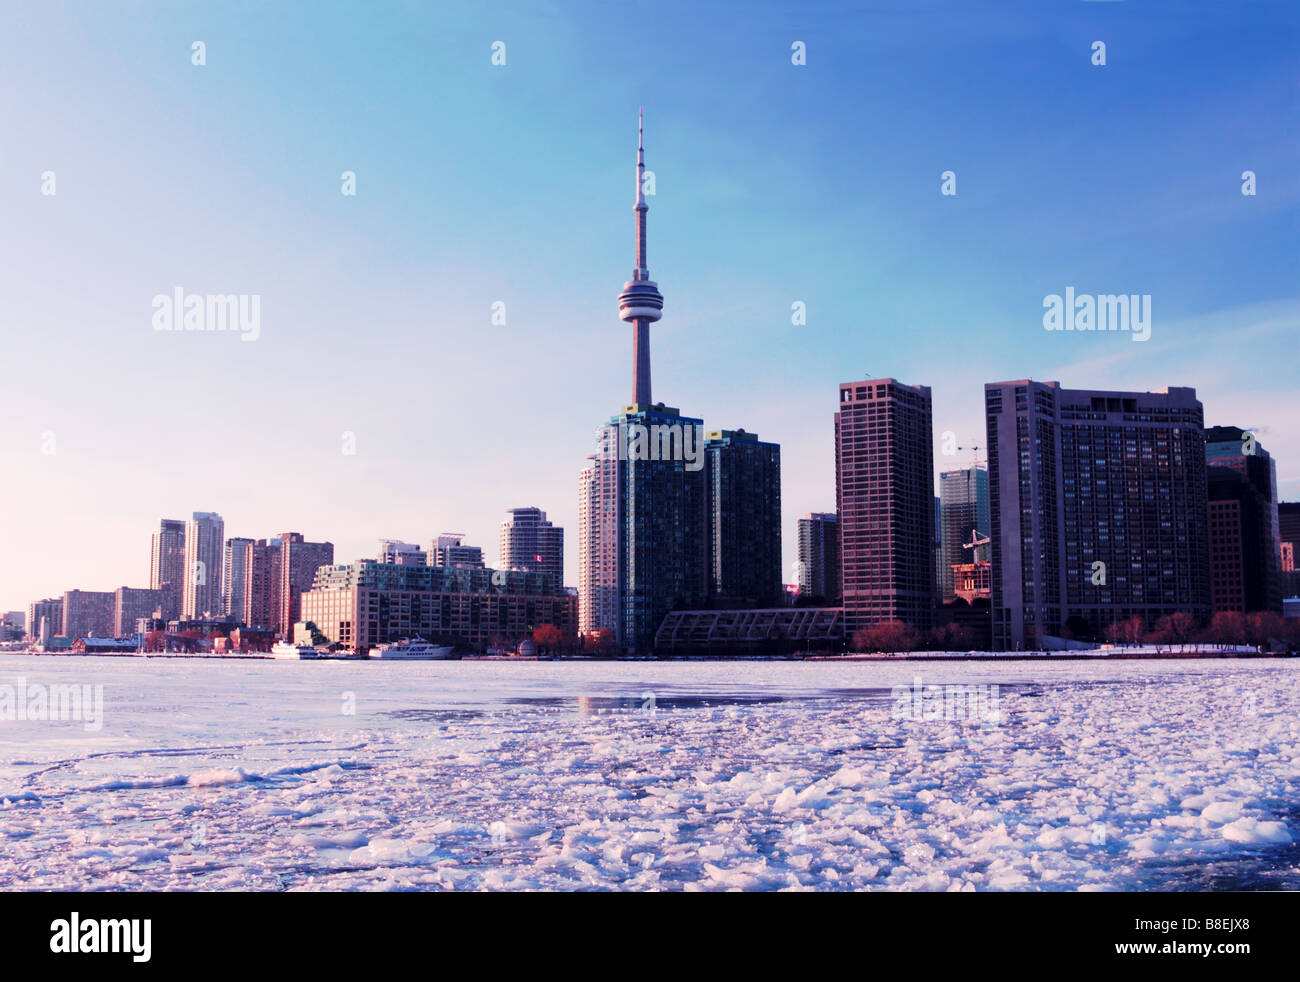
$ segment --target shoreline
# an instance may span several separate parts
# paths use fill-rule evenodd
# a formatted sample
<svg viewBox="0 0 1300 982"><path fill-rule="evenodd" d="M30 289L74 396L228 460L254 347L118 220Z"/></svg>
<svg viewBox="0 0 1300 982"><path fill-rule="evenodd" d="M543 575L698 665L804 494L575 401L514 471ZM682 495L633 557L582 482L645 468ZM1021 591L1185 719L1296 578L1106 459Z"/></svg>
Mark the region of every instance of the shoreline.
<svg viewBox="0 0 1300 982"><path fill-rule="evenodd" d="M583 664L601 662L805 662L832 663L887 662L1002 662L1017 661L1030 662L1144 660L1287 659L1299 656L1285 652L1263 652L1253 649L1239 648L1235 650L1151 650L1145 651L1111 650L1092 652L1083 651L1001 652L940 652L854 653L839 655L744 655L624 656L620 657L469 655L459 658L430 660L474 662L555 662ZM273 661L305 663L322 662L364 662L393 663L399 660L350 657L328 657L301 659L277 658L269 653L198 653L164 652L87 653L18 651L0 651L0 657L7 655L31 657L112 659L163 659L217 661Z"/></svg>

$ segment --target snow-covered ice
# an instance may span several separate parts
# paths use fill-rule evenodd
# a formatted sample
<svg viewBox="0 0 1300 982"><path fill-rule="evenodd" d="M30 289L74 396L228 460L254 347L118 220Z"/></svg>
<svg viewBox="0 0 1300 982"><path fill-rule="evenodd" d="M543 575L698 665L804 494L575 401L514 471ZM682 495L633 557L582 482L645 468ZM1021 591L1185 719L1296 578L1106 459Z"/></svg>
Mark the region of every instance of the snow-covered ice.
<svg viewBox="0 0 1300 982"><path fill-rule="evenodd" d="M1054 890L1300 888L1300 661L1260 660L881 663L295 662L0 656L0 685L104 685L103 728L89 732L79 721L0 720L0 887L7 889L687 889ZM923 684L999 686L995 721L897 718L891 688Z"/></svg>

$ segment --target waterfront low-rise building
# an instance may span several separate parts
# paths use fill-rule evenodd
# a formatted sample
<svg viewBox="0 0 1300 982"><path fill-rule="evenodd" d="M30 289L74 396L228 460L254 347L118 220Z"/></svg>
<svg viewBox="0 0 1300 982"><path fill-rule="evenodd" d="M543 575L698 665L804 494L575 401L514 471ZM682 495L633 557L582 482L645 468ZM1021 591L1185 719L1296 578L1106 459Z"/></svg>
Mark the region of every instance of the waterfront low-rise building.
<svg viewBox="0 0 1300 982"><path fill-rule="evenodd" d="M838 650L845 642L843 608L783 607L767 609L734 610L684 610L667 613L655 635L655 652L663 656L703 655L707 656L780 654L803 650Z"/></svg>
<svg viewBox="0 0 1300 982"><path fill-rule="evenodd" d="M550 573L494 570L472 567L423 566L360 560L351 564L323 566L317 572L313 587L301 595L301 621L312 623L328 640L362 652L379 644L415 637L482 649L491 641L514 644L545 624L556 626L567 644L575 640L577 621L577 596L554 584Z"/></svg>
<svg viewBox="0 0 1300 982"><path fill-rule="evenodd" d="M134 638L118 639L91 636L78 638L72 642L69 649L73 654L110 655L132 655L136 653L138 641Z"/></svg>

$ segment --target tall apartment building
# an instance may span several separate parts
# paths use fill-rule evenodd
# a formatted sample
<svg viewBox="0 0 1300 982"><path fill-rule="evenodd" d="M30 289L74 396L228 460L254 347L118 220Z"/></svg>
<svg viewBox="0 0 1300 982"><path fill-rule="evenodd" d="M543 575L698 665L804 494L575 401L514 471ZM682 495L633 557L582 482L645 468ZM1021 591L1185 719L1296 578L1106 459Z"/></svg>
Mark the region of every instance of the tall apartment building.
<svg viewBox="0 0 1300 982"><path fill-rule="evenodd" d="M846 636L880 621L900 620L919 630L928 630L932 623L935 590L933 460L931 392L928 386L909 386L889 377L841 384L835 424L837 513L841 537L842 587Z"/></svg>
<svg viewBox="0 0 1300 982"><path fill-rule="evenodd" d="M224 614L242 619L245 606L245 596L247 588L247 547L255 541L248 538L234 537L226 540L224 553L223 570Z"/></svg>
<svg viewBox="0 0 1300 982"><path fill-rule="evenodd" d="M250 541L245 547L244 569L245 573L244 605L240 619L249 629L274 630L280 615L281 559L282 539Z"/></svg>
<svg viewBox="0 0 1300 982"><path fill-rule="evenodd" d="M836 513L810 513L798 521L798 585L802 595L822 598L826 605L836 605L841 598L840 577L840 532Z"/></svg>
<svg viewBox="0 0 1300 982"><path fill-rule="evenodd" d="M944 597L944 584L942 574L943 563L942 522L942 499L937 494L934 498L934 534L933 547L936 577L934 588L935 597L937 601L942 601Z"/></svg>
<svg viewBox="0 0 1300 982"><path fill-rule="evenodd" d="M61 634L63 623L63 597L55 597L32 602L27 609L26 628L29 639L34 640L40 640L41 625L43 621L49 625L50 637Z"/></svg>
<svg viewBox="0 0 1300 982"><path fill-rule="evenodd" d="M283 533L280 537L280 580L278 600L279 606L278 616L273 628L278 632L291 636L295 622L301 619L301 596L303 592L311 589L317 571L320 567L331 565L334 559L334 545L329 542L307 542L301 533Z"/></svg>
<svg viewBox="0 0 1300 982"><path fill-rule="evenodd" d="M486 568L481 547L463 545L464 534L460 533L442 533L432 542L428 552L428 565L439 567L478 568Z"/></svg>
<svg viewBox="0 0 1300 982"><path fill-rule="evenodd" d="M1058 383L1021 380L985 384L991 522L992 602L995 647L1007 650L1040 648L1046 637L1070 633L1101 636L1109 625L1138 615L1149 623L1178 610L1208 618L1211 597L1203 410L1193 388L1173 387L1154 393L1062 389Z"/></svg>
<svg viewBox="0 0 1300 982"><path fill-rule="evenodd" d="M987 559L988 547L966 548L974 535L978 538L988 538L990 529L988 472L983 467L971 467L943 472L940 476L941 554L939 577L942 588L942 601L946 603L954 599L956 594L953 565L973 564Z"/></svg>
<svg viewBox="0 0 1300 982"><path fill-rule="evenodd" d="M759 608L780 606L784 599L781 559L781 485L780 446L759 440L757 435L741 429L709 431L704 445L707 547L708 603L711 608Z"/></svg>
<svg viewBox="0 0 1300 982"><path fill-rule="evenodd" d="M151 536L150 588L163 591L163 616L169 620L178 617L181 611L185 578L185 552L186 522L179 520L161 519L160 530Z"/></svg>
<svg viewBox="0 0 1300 982"><path fill-rule="evenodd" d="M606 629L616 638L619 628L621 581L618 563L620 532L618 426L606 426L598 431L596 453L587 458L593 462L579 473L579 630L583 635Z"/></svg>
<svg viewBox="0 0 1300 982"><path fill-rule="evenodd" d="M500 524L499 569L546 572L553 577L557 588L564 583L564 530L548 521L545 512L535 506L509 509L510 518Z"/></svg>
<svg viewBox="0 0 1300 982"><path fill-rule="evenodd" d="M115 594L111 592L72 590L65 592L63 599L63 617L60 635L71 640L92 636L102 638L114 637L114 618Z"/></svg>
<svg viewBox="0 0 1300 982"><path fill-rule="evenodd" d="M708 597L708 550L703 421L681 415L679 409L660 405L629 405L603 427L598 438L599 453L591 468L585 469L579 483L588 496L578 507L587 518L589 536L580 544L581 562L589 565L580 576L580 608L613 619L608 621L589 615L582 620L589 630L609 627L620 647L645 653L652 649L655 633L664 617L671 610L704 608Z"/></svg>
<svg viewBox="0 0 1300 982"><path fill-rule="evenodd" d="M165 599L164 591L150 588L146 589L141 588L119 587L114 596L114 620L113 637L118 638L129 638L135 636L137 621L142 618L151 618L161 609Z"/></svg>
<svg viewBox="0 0 1300 982"><path fill-rule="evenodd" d="M1279 502L1278 508L1279 520L1279 534L1282 541L1300 544L1300 502Z"/></svg>
<svg viewBox="0 0 1300 982"><path fill-rule="evenodd" d="M1281 613L1282 590L1281 547L1275 462L1251 432L1232 426L1214 426L1205 430L1210 532L1210 553L1213 610L1248 612L1265 611Z"/></svg>
<svg viewBox="0 0 1300 982"><path fill-rule="evenodd" d="M224 521L217 513L195 512L186 526L185 545L185 568L181 612L182 619L194 620L210 617L223 617L225 613L225 600L223 588L223 569Z"/></svg>
<svg viewBox="0 0 1300 982"><path fill-rule="evenodd" d="M1294 597L1300 594L1300 502L1278 502L1278 521L1282 560L1281 568L1282 590L1284 597Z"/></svg>

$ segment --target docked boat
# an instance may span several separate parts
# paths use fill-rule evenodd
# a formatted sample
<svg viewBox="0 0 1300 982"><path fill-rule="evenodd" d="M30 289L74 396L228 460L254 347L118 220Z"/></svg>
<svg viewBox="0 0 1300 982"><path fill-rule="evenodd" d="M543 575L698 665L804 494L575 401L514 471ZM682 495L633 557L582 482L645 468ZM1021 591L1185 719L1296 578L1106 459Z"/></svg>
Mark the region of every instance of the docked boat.
<svg viewBox="0 0 1300 982"><path fill-rule="evenodd" d="M272 658L283 660L306 660L318 658L318 652L312 644L285 642L281 641L272 645L271 652Z"/></svg>
<svg viewBox="0 0 1300 982"><path fill-rule="evenodd" d="M370 650L370 658L384 660L446 660L452 657L454 646L444 646L436 645L419 638L413 638L377 645Z"/></svg>

